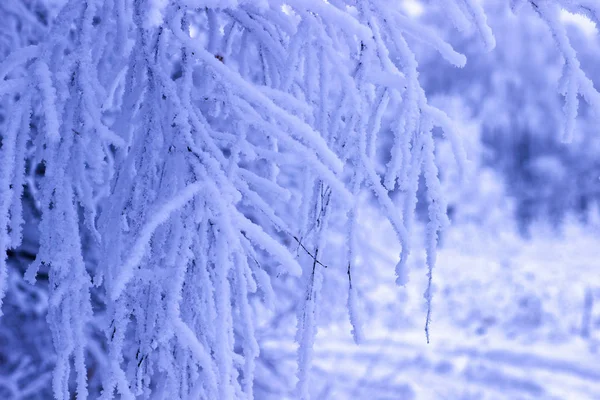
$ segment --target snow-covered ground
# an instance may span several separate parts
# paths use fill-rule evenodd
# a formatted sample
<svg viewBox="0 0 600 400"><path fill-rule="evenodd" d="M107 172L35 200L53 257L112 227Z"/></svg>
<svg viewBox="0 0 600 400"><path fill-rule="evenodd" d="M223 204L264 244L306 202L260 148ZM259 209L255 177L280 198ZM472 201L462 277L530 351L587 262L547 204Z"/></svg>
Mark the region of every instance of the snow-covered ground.
<svg viewBox="0 0 600 400"><path fill-rule="evenodd" d="M600 252L600 231L592 225L584 226L576 222L567 222L561 232L534 225L531 239L525 240L507 228L494 231L480 226L455 225L444 235L434 275L435 290L430 344L426 343L424 331L425 303L423 298L426 271L423 254L414 250L410 281L404 289L394 285L394 266L397 261L398 247L389 228L374 215L366 215L367 219L374 222L366 225L364 233L373 247L364 257L363 267L355 272L362 291L365 342L357 346L352 340L347 318L329 315L326 308L315 345L312 392L314 399L600 399L599 324L600 306L594 307L594 300L600 297L600 276L597 272ZM293 368L295 359L293 342L266 341L263 354ZM334 291L344 286L333 279L323 289ZM285 397L283 387L279 397Z"/></svg>

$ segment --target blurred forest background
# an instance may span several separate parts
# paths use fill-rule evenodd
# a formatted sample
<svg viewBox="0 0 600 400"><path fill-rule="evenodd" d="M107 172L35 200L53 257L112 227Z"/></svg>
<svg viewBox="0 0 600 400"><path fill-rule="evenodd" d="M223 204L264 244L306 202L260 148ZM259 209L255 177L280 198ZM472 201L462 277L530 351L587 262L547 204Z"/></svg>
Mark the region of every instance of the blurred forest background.
<svg viewBox="0 0 600 400"><path fill-rule="evenodd" d="M471 166L465 177L459 177L447 141L436 148L451 225L442 235L435 278L431 345L424 342L425 305L422 294L426 284L425 255L416 251L411 261L410 284L405 289L394 286L393 267L398 250L390 226L373 205L374 198L363 196L359 218L366 228L361 234L366 244L360 255L362 268L356 269L354 279L361 295L365 318L365 341L360 347L352 344L346 306L346 279L344 267L334 268L343 237L328 237L329 250L321 262L331 267L324 275L323 294L314 359L312 394L315 399L587 399L600 398L600 303L600 149L600 124L582 101L572 144L560 141L564 99L556 88L564 64L547 26L525 9L515 16L505 0L485 0L485 9L497 42L496 50L486 52L472 34L457 32L447 15L416 2L406 1L407 13L436 27L445 39L469 59L462 70L446 64L429 47L412 42L419 61L419 79L430 101L456 121ZM35 286L24 281L25 270L37 252L37 217L32 187L26 187L24 245L9 254L9 284L0 325L0 399L44 399L51 398L52 338L45 318L48 306L47 271L41 270ZM274 313L262 312L257 336L262 347L257 369L255 397L259 399L288 399L295 383L294 323L299 294L292 279L274 284L277 297ZM62 1L58 0L7 0L0 2L0 60L17 48L42 41ZM564 12L563 16L571 41L589 78L600 86L600 35L594 22ZM98 338L96 346L88 349L92 359L101 360L103 338ZM382 169L387 162L385 140L380 149ZM43 169L27 165L31 175L44 173ZM94 367L89 370L90 390L94 390ZM418 204L423 222L427 219L427 209ZM7 110L0 109L0 126L5 121ZM415 241L420 242L422 228L418 226ZM389 114L383 121L392 122L395 116Z"/></svg>

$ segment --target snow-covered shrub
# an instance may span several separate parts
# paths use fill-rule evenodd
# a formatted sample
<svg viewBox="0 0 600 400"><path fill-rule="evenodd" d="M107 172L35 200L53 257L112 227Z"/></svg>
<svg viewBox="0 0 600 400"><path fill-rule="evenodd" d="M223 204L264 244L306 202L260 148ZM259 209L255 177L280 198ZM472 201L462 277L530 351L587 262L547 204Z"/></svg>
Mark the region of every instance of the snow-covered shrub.
<svg viewBox="0 0 600 400"><path fill-rule="evenodd" d="M19 43L20 29L8 30L10 54L0 61L0 105L6 116L0 126L0 297L8 307L23 278L47 297L46 319L55 349L43 360L54 364L51 382L35 394L45 397L50 387L56 398L252 398L259 347L256 328L261 312L287 296L297 315L298 364L296 397L308 398L309 373L321 299L329 294L321 289L325 273L343 273L353 337L359 343L363 336L355 272L368 267L368 260L359 260L358 200L365 191L372 194L401 247L394 262L397 284L405 285L419 181L424 182L428 218L425 231L425 299L430 306L438 234L448 224L435 150L439 131L450 141L456 162L463 169L464 155L454 123L444 112L429 103L420 82L414 41L425 42L454 67L462 67L467 59L436 35L433 27L414 19L400 3L383 1L299 0L218 0L199 2L191 0L68 0L49 21L39 41ZM577 112L578 93L597 109L599 94L592 89L557 18L562 6L574 7L577 2L548 1L536 6L541 20L554 30L560 52L566 57L566 135L570 137ZM438 2L460 30L475 30L488 51L496 42L477 0ZM15 256L31 238L27 223L36 226L35 258L17 280L11 279ZM338 230L344 238L342 257L326 265L327 237ZM33 373L39 375L47 364L34 362L13 367L17 378ZM382 169L377 151L388 138L388 160ZM425 331L428 337L431 308L426 308ZM30 14L17 13L16 26ZM575 10L597 16L595 8ZM392 135L382 135L383 120Z"/></svg>
<svg viewBox="0 0 600 400"><path fill-rule="evenodd" d="M440 124L456 140L449 119L428 103L416 77L416 62L396 23L403 10L366 2L356 6L339 2L219 2L201 9L188 2L101 1L68 1L51 23L43 43L16 48L0 65L2 108L11 111L2 127L2 164L0 182L14 189L3 191L0 213L4 227L0 234L0 247L18 249L22 241L22 190L26 184L40 215L39 251L23 276L31 283L47 272L49 281L48 320L56 353L52 389L57 399L101 393L104 398L162 397L209 398L252 397L257 345L254 298L262 298L267 306L275 302L271 281L286 274L302 275L298 300L299 396L305 397L324 265L320 260L332 210L347 219L345 260L337 264L347 273L351 315L357 340L360 330L351 278L355 251L355 197L365 185L377 195L401 242L403 264L409 255L408 224L396 210L372 163L380 116L389 107L404 109L410 123L397 125L395 145L390 150L395 160L385 172L386 185L394 187L399 177L409 189L423 171L430 189L429 267L433 267L437 232L444 226L445 215L433 153L432 128ZM5 293L7 266L4 256L0 268L0 293ZM405 62L390 59L386 48L395 48ZM405 216L412 215L411 202L406 202ZM447 50L457 60L463 57Z"/></svg>

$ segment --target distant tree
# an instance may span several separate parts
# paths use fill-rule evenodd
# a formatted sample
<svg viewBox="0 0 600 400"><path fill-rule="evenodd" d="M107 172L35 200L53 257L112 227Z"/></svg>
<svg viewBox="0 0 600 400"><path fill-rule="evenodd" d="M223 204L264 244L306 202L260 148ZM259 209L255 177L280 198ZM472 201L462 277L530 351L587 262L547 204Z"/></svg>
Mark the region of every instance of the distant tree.
<svg viewBox="0 0 600 400"><path fill-rule="evenodd" d="M507 1L487 0L485 4L492 29L498 37L496 50L483 55L481 44L466 35L457 32L445 15L434 9L425 11L422 18L439 26L456 48L467 55L469 62L464 69L453 69L439 63L434 55L426 55L421 61L423 83L428 95L457 96L470 111L472 120L479 121L483 144L482 163L501 172L507 190L516 200L515 214L524 233L531 222L540 218L549 219L558 225L567 212L574 212L584 217L594 203L600 203L600 186L597 178L600 174L600 138L596 128L598 122L597 107L590 107L585 103L579 107L577 123L564 118L565 101L559 90L560 76L579 61L566 62L562 52L555 46L556 38L544 19L535 17L538 12L535 6L526 7L515 15ZM593 66L600 62L600 43L597 35L586 33L572 22L566 22L565 29L569 33L568 40L577 51L582 64L590 74L589 78L598 82L599 75ZM572 129L578 129L571 139L564 129ZM590 85L590 95L582 97L597 100Z"/></svg>
<svg viewBox="0 0 600 400"><path fill-rule="evenodd" d="M452 146L458 166L464 168L465 156L450 117L428 103L420 82L413 42L424 42L457 68L467 60L406 9L404 2L320 0L210 0L80 0L36 2L14 0L0 4L5 48L11 51L0 63L1 132L0 169L0 298L7 298L1 331L14 334L3 357L12 359L3 372L9 395L47 398L46 365L54 364L51 386L55 399L86 398L252 398L259 347L255 332L257 313L275 302L285 275L299 276L297 303L298 380L296 397L308 398L310 368L323 276L329 267L321 261L327 236L337 229L346 237L344 256L336 264L347 276L349 316L357 343L363 336L353 271L357 266L357 198L362 191L371 191L403 246L396 269L397 283L404 286L419 179L425 182L428 215L426 248L429 283L424 297L429 305L438 234L447 224L446 206L436 164L434 132L439 127ZM532 7L552 31L565 62L565 138L572 137L579 93L596 109L600 109L599 95L581 69L558 15L562 7L598 19L597 1L545 1L514 2L516 6ZM480 3L474 0L432 1L426 7L440 7L460 30L475 30L488 51L496 44ZM40 344L38 359L12 360L24 350L26 338L47 339L44 328L29 324L20 344L15 340L14 329L39 300L52 337L54 352ZM392 144L384 148L389 160L383 167L377 154L383 142L382 125L392 130ZM27 251L35 255L22 280L23 246L34 241ZM425 329L429 336L430 306Z"/></svg>

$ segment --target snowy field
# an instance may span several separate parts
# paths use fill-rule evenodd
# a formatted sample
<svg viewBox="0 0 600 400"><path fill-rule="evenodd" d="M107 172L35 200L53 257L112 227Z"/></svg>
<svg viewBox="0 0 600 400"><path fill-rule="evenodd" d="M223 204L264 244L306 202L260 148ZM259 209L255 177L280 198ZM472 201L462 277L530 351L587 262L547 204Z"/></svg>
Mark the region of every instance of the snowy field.
<svg viewBox="0 0 600 400"><path fill-rule="evenodd" d="M322 324L315 343L312 396L316 399L600 399L600 366L598 362L600 309L593 303L600 294L600 278L593 271L598 262L599 247L598 230L593 224L585 227L576 222L567 222L560 233L536 224L529 239L524 239L508 230L497 231L465 225L451 227L444 237L434 275L435 289L430 344L426 343L424 331L425 306L422 294L425 287L424 255L414 254L410 284L405 288L395 287L393 270L397 248L387 226L371 215L373 222L364 237L375 237L372 255L378 259L360 276L363 292L365 342L357 346L352 340L349 323L341 316L337 319L324 311L331 319ZM266 341L262 357L274 359L273 370L294 369L295 344L290 342ZM273 398L284 398L293 381L288 381Z"/></svg>

